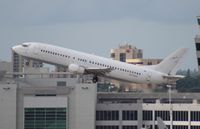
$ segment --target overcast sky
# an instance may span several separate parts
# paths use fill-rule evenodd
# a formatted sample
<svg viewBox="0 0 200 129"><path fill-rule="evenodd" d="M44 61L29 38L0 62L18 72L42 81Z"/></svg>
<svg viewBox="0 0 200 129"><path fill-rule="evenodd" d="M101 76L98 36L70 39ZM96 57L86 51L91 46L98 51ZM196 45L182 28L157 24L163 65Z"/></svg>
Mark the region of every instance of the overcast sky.
<svg viewBox="0 0 200 129"><path fill-rule="evenodd" d="M190 50L184 63L182 66L183 69L191 68L193 69L197 67L194 38L200 31L197 24L196 16L200 15L200 0L0 0L0 50L0 60L11 60L11 47L20 43L30 41L44 42L90 53L94 53L101 56L109 57L111 48L115 48L122 44L128 43L144 50L144 58L163 58L176 49L180 47L188 47Z"/></svg>

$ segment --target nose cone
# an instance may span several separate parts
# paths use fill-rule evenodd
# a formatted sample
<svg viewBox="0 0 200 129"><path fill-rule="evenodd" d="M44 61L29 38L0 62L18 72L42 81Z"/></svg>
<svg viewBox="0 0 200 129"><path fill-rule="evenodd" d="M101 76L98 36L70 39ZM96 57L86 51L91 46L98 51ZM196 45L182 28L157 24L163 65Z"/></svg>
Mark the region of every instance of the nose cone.
<svg viewBox="0 0 200 129"><path fill-rule="evenodd" d="M20 46L18 44L17 46L13 46L12 48L12 52L13 51L18 54L20 54Z"/></svg>

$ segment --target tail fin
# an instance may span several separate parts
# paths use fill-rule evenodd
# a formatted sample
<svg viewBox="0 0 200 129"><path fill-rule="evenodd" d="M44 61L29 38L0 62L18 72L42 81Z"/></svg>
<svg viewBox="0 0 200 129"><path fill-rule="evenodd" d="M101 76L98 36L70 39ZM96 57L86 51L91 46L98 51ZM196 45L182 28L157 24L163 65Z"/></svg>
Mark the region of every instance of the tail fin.
<svg viewBox="0 0 200 129"><path fill-rule="evenodd" d="M186 53L187 53L188 49L186 48L180 48L176 50L176 51L172 53L163 60L163 61L156 65L152 66L153 69L164 73L172 75L176 74L177 71L179 66L180 65L183 58Z"/></svg>

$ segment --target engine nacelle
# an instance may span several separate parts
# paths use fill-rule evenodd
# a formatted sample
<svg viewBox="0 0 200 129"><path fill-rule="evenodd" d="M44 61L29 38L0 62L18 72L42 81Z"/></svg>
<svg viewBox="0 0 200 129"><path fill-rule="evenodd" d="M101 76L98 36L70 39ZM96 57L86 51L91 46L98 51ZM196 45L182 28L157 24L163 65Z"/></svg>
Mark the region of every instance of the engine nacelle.
<svg viewBox="0 0 200 129"><path fill-rule="evenodd" d="M85 68L78 66L80 65L74 64L70 64L68 68L69 72L80 74L83 74L85 70Z"/></svg>

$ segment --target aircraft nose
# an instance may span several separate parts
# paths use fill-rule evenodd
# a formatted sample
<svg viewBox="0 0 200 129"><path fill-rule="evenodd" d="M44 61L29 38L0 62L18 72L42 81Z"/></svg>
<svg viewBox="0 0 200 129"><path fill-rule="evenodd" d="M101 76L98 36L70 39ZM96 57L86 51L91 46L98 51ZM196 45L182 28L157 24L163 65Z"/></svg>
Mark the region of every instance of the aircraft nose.
<svg viewBox="0 0 200 129"><path fill-rule="evenodd" d="M13 50L11 51L15 51L16 47L17 46L13 46L11 49Z"/></svg>
<svg viewBox="0 0 200 129"><path fill-rule="evenodd" d="M16 46L14 46L10 49L13 49L11 50L19 54L20 48L20 46L18 45Z"/></svg>

